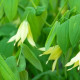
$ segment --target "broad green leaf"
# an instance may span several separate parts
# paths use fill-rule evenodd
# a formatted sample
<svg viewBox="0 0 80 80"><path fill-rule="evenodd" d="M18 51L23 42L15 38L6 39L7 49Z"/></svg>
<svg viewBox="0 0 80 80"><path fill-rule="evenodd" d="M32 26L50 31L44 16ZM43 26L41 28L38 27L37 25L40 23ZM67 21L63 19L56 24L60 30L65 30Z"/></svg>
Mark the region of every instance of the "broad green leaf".
<svg viewBox="0 0 80 80"><path fill-rule="evenodd" d="M41 30L45 22L46 18L47 18L47 11L46 10L42 12L42 14L38 16L36 16L36 12L35 9L31 7L26 8L26 11L23 13L26 14L25 16L25 19L27 15L29 16L27 17L28 20L31 28L31 30L33 35L34 40L36 42L38 39L41 33ZM27 14L26 13L27 13ZM36 29L36 30L35 30Z"/></svg>
<svg viewBox="0 0 80 80"><path fill-rule="evenodd" d="M13 41L12 43L8 43L8 40L10 39L5 38L1 40L0 43L0 54L1 54L5 57L7 57L12 56L14 47Z"/></svg>
<svg viewBox="0 0 80 80"><path fill-rule="evenodd" d="M60 25L57 29L57 38L59 46L60 46L64 53L68 50L69 46L69 21L67 19L67 21Z"/></svg>
<svg viewBox="0 0 80 80"><path fill-rule="evenodd" d="M75 8L77 11L77 13L80 13L80 0L67 0L69 1L69 5L71 9Z"/></svg>
<svg viewBox="0 0 80 80"><path fill-rule="evenodd" d="M6 60L6 62L14 74L17 80L20 80L19 73L17 69L17 67L16 60L14 56L10 56L12 57L8 57Z"/></svg>
<svg viewBox="0 0 80 80"><path fill-rule="evenodd" d="M15 76L14 74L9 67L1 55L0 56L0 72L4 79L5 80L18 80Z"/></svg>
<svg viewBox="0 0 80 80"><path fill-rule="evenodd" d="M6 23L8 24L1 25L0 28L0 36L10 36L12 32L13 33L15 33L13 32L17 30L16 29L15 25L14 25L10 23Z"/></svg>
<svg viewBox="0 0 80 80"><path fill-rule="evenodd" d="M6 15L10 22L11 21L12 21L16 15L17 13L18 4L18 0L4 0L3 7L4 5L4 10Z"/></svg>
<svg viewBox="0 0 80 80"><path fill-rule="evenodd" d="M24 71L26 67L26 63L25 59L23 55L21 55L20 58L18 66L18 70L19 72Z"/></svg>
<svg viewBox="0 0 80 80"><path fill-rule="evenodd" d="M28 72L27 71L24 71L20 72L20 80L28 80Z"/></svg>
<svg viewBox="0 0 80 80"><path fill-rule="evenodd" d="M50 0L40 0L40 1L42 5L42 6L47 7L48 7L49 1Z"/></svg>
<svg viewBox="0 0 80 80"><path fill-rule="evenodd" d="M74 16L70 18L69 23L69 36L72 47L73 46L74 48L80 39L80 14L75 16Z"/></svg>
<svg viewBox="0 0 80 80"><path fill-rule="evenodd" d="M0 80L4 80L1 74L0 72Z"/></svg>
<svg viewBox="0 0 80 80"><path fill-rule="evenodd" d="M52 42L54 39L56 35L56 31L58 26L59 28L60 24L59 22L56 22L53 26L49 34L45 44L45 48L48 49L49 49L50 45L51 47Z"/></svg>
<svg viewBox="0 0 80 80"><path fill-rule="evenodd" d="M1 19L4 13L3 8L3 3L2 5L3 2L4 1L0 0L0 19Z"/></svg>
<svg viewBox="0 0 80 80"><path fill-rule="evenodd" d="M23 44L22 47L22 52L27 60L36 68L41 71L43 71L42 66L40 62L33 52L31 50L27 45Z"/></svg>

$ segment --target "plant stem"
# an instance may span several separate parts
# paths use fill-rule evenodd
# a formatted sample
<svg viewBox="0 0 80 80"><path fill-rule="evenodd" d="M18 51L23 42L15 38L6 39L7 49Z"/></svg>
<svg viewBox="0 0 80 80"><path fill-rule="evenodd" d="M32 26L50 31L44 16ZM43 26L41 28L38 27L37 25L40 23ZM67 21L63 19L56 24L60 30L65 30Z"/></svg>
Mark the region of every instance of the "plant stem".
<svg viewBox="0 0 80 80"><path fill-rule="evenodd" d="M68 52L66 53L65 60L64 64L65 63L64 65L67 63L70 58L70 57L72 53L72 48L69 48ZM67 68L65 66L65 76L67 79Z"/></svg>
<svg viewBox="0 0 80 80"><path fill-rule="evenodd" d="M30 0L34 8L36 9L37 7L33 1L34 0Z"/></svg>
<svg viewBox="0 0 80 80"><path fill-rule="evenodd" d="M17 61L17 65L18 65L20 60L21 54L21 50L20 48L20 53L18 54L19 56Z"/></svg>
<svg viewBox="0 0 80 80"><path fill-rule="evenodd" d="M56 66L57 74L58 76L59 74L59 68L58 61Z"/></svg>
<svg viewBox="0 0 80 80"><path fill-rule="evenodd" d="M64 5L58 13L56 17L52 23L51 26L54 25L54 24L58 18L61 12L67 3L68 0L66 0L65 4Z"/></svg>

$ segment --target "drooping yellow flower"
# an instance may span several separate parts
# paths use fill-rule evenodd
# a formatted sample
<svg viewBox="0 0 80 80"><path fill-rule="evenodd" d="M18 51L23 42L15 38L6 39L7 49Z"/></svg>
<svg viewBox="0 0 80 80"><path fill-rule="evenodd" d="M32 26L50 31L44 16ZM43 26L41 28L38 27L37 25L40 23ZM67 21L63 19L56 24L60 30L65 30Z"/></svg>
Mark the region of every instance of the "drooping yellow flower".
<svg viewBox="0 0 80 80"><path fill-rule="evenodd" d="M60 45L55 45L57 46L51 47L46 51L42 54L39 56L50 54L50 55L47 62L45 63L47 64L49 60L55 60L53 63L52 67L52 71L54 71L56 66L56 64L58 60L62 53L62 51L60 47L58 46ZM44 50L44 49L43 48L43 50Z"/></svg>
<svg viewBox="0 0 80 80"><path fill-rule="evenodd" d="M18 31L17 31L16 35L13 36L9 40L8 42L11 42L15 40L15 44L14 45L16 44L16 42L18 42L18 46L25 41L24 41L27 38L29 42L33 46L35 46L35 42L33 41L32 33L31 32L30 26L29 24L28 21L25 20L20 24ZM19 41L19 42L18 41Z"/></svg>
<svg viewBox="0 0 80 80"><path fill-rule="evenodd" d="M67 66L65 67L70 66L72 65L74 66L72 68L68 69L68 71L76 67L77 65L78 67L78 71L80 68L80 51L76 56L72 58L70 62L69 62L64 66ZM75 65L73 65L73 64L74 64Z"/></svg>

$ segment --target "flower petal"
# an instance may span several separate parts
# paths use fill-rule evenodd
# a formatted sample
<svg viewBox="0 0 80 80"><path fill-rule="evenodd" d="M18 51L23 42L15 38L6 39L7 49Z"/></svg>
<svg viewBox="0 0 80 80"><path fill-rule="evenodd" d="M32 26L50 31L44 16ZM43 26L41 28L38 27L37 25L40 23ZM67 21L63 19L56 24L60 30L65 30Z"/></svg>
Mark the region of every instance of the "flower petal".
<svg viewBox="0 0 80 80"><path fill-rule="evenodd" d="M16 35L13 36L9 39L8 43L13 41L16 40Z"/></svg>
<svg viewBox="0 0 80 80"><path fill-rule="evenodd" d="M22 42L21 39L18 43L18 46L20 46Z"/></svg>
<svg viewBox="0 0 80 80"><path fill-rule="evenodd" d="M58 59L56 59L53 63L52 67L52 71L54 71L56 66L57 62Z"/></svg>
<svg viewBox="0 0 80 80"><path fill-rule="evenodd" d="M75 64L74 62L74 66L71 68L66 71L68 71L74 68L79 65L79 61L78 60Z"/></svg>
<svg viewBox="0 0 80 80"><path fill-rule="evenodd" d="M29 32L27 36L27 38L29 42L32 46L36 46L35 43L33 39L32 33L30 27L31 26L28 26Z"/></svg>
<svg viewBox="0 0 80 80"><path fill-rule="evenodd" d="M49 60L55 60L61 56L62 51L58 45L56 46L55 47L52 52L50 56L49 55Z"/></svg>
<svg viewBox="0 0 80 80"><path fill-rule="evenodd" d="M16 34L16 43L20 38L21 32L21 28L19 28Z"/></svg>
<svg viewBox="0 0 80 80"><path fill-rule="evenodd" d="M22 44L26 38L28 34L28 29L29 31L28 26L29 28L29 23L26 21L24 21L21 26L22 27L21 32L21 38Z"/></svg>
<svg viewBox="0 0 80 80"><path fill-rule="evenodd" d="M43 48L39 48L38 50L43 51L45 51L45 47L41 47Z"/></svg>
<svg viewBox="0 0 80 80"><path fill-rule="evenodd" d="M50 47L48 50L43 53L43 55L51 54L52 50L53 52L54 47Z"/></svg>
<svg viewBox="0 0 80 80"><path fill-rule="evenodd" d="M70 66L76 62L80 60L80 51L76 56L72 58L70 62L69 62L64 66Z"/></svg>

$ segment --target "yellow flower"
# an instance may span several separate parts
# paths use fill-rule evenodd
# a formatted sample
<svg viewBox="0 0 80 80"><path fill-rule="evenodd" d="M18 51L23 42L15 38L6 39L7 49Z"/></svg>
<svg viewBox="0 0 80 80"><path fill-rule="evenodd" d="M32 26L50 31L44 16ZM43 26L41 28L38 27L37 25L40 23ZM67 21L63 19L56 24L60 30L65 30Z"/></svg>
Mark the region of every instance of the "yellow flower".
<svg viewBox="0 0 80 80"><path fill-rule="evenodd" d="M14 45L16 44L16 42L18 42L18 46L25 41L24 40L27 38L30 44L33 46L35 46L35 42L33 41L33 37L32 37L31 29L30 29L30 26L29 23L26 20L24 21L20 24L19 28L16 34L17 34L10 38L8 42L11 42L15 40L15 44ZM19 42L18 41L19 41Z"/></svg>
<svg viewBox="0 0 80 80"><path fill-rule="evenodd" d="M80 51L76 56L72 58L70 62L69 62L64 66L67 66L65 67L70 66L72 65L74 66L72 68L68 69L68 71L76 67L77 65L78 67L78 71L80 68ZM75 65L73 65L73 64L74 64Z"/></svg>
<svg viewBox="0 0 80 80"><path fill-rule="evenodd" d="M49 60L55 60L53 63L52 67L52 71L54 71L55 70L56 64L58 60L62 53L62 51L60 47L58 46L60 45L55 45L57 46L51 47L46 51L42 54L39 56L50 54L50 55L47 62L45 63L47 64ZM42 50L44 50L43 48Z"/></svg>

